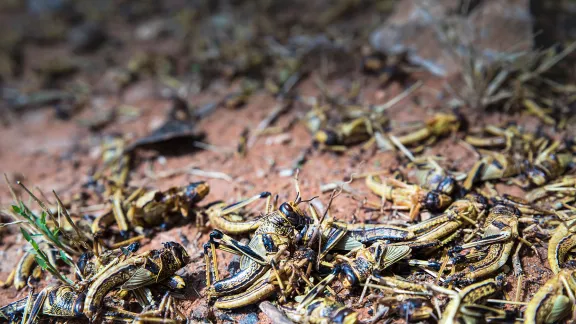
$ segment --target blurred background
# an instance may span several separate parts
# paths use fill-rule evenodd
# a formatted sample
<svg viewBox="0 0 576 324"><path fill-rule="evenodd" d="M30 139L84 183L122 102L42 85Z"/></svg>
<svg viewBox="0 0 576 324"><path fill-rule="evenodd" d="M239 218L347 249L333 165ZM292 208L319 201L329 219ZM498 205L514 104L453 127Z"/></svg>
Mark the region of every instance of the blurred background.
<svg viewBox="0 0 576 324"><path fill-rule="evenodd" d="M412 60L436 74L452 74L453 69L440 60L429 40L415 40L417 35L437 36L439 28L453 29L446 34L448 39L458 34L457 30L473 29L473 41L483 53L544 48L576 39L576 0L516 0L496 1L464 0L394 1L390 0L286 1L277 0L163 1L4 0L0 4L0 80L2 99L2 114L4 123L24 110L49 104L56 110L56 117L65 119L86 108L87 94L102 93L118 94L135 81L150 78L159 79L165 87L184 96L192 96L213 87L215 82L245 82L244 89L279 86L297 69L304 74L321 63L321 71L326 75L359 71L362 61L354 59L374 50L386 53L410 52L417 57ZM390 25L396 28L390 36Z"/></svg>

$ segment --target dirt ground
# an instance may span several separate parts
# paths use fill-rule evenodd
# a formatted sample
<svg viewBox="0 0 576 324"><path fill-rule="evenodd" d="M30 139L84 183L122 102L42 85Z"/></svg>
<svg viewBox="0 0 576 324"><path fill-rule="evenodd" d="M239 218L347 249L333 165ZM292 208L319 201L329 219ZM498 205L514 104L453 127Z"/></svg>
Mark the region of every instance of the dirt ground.
<svg viewBox="0 0 576 324"><path fill-rule="evenodd" d="M300 183L304 199L319 195L318 199L325 207L331 192L321 192L322 185L348 180L351 175L377 171L389 174L406 162L406 158L394 152L379 152L373 147L354 146L342 154L318 151L312 148L312 136L301 120L310 107L297 101L288 112L280 116L274 126L280 126L280 133L255 137L244 158L235 153L244 129L255 129L278 104L277 98L264 91L256 91L243 107L232 109L220 106L212 113L197 122L196 130L206 135L200 142L189 141L175 151L137 150L129 184L136 187L145 186L162 190L200 180L206 181L210 187L210 194L201 204L220 200L231 203L266 190L279 195L279 202L294 199L293 175L297 158L307 151L305 162L300 167ZM143 136L161 125L172 105L172 100L166 98L164 86L152 79L144 79L131 83L122 93L93 92L90 96L88 106L67 120L58 119L52 105L45 105L21 112L7 114L9 122L0 127L0 172L5 173L12 182L20 180L31 188L37 188L46 193L54 190L66 201L71 201L83 188L93 170L100 165L101 142L106 135L121 134L130 141ZM161 247L162 242L175 241L184 245L194 260L183 272L189 280L186 300L182 302L182 312L194 320L210 319L219 322L237 321L241 323L268 322L268 318L254 306L231 312L213 311L204 295L205 275L202 246L208 239L209 229L198 230L194 219L187 224L159 232L144 241L142 251ZM437 111L449 111L443 81L421 72L413 77L424 83L419 90L386 111L387 116L397 125L424 120ZM330 78L327 87L335 93L342 92L355 81L362 84L360 98L363 105L378 105L386 102L405 89L397 82L383 88L376 78L359 73L349 73ZM477 159L476 153L462 143L463 133L456 133L425 148L421 156L443 156L442 166L463 172L469 170ZM374 211L362 208L362 202L344 193L335 200L330 212L334 218L351 222L408 220L404 213ZM528 300L551 275L546 260L546 244L537 244L541 259L529 249L523 250L522 257L525 273L522 300ZM515 121L529 130L542 129L548 133L556 131L549 127L542 128L537 118L518 114L514 115L463 110L462 114L472 127ZM17 228L3 228L0 250L0 279L5 280L22 254L25 243ZM216 86L186 98L190 107L201 107L218 101L238 88L238 82L223 82ZM120 106L129 111L97 130L89 130L84 123ZM315 97L321 94L315 81L320 73L314 71L296 86L301 98ZM1 290L0 306L26 296L26 290L17 291L12 287ZM54 57L62 49L42 46L38 48L28 47L28 57ZM361 179L351 183L358 196L378 203L380 198L369 192ZM13 202L6 185L0 187L0 206L7 209ZM497 184L497 192L522 196L523 192L519 187ZM516 280L510 269L507 275L506 293L512 295L516 290ZM71 205L71 212L77 215L103 213L102 209L85 212L84 207ZM193 175L186 171L167 176L156 176L184 168L205 171L204 175ZM226 275L231 257L221 253L220 271ZM169 40L147 46L161 51L174 45ZM369 319L368 309L361 311L361 319ZM91 76L86 80L104 82L98 77ZM122 27L113 32L122 38ZM87 54L97 60L99 54ZM55 281L45 274L47 281ZM20 82L27 83L24 76Z"/></svg>
<svg viewBox="0 0 576 324"><path fill-rule="evenodd" d="M164 189L200 180L208 181L211 191L206 201L222 200L230 203L263 191L278 193L281 202L295 197L292 176L281 175L283 170L291 169L294 159L311 145L312 137L302 124L297 124L288 132L290 141L282 144L271 143L277 135L259 138L243 158L232 153L244 128L253 127L268 114L275 104L273 97L264 94L254 96L244 108L230 112L223 107L199 123L198 128L206 133L205 141L216 147L217 151L202 150L177 156L157 156L140 163L131 176L132 182L137 185L144 183L150 187ZM92 144L90 138L95 136L73 121L55 121L50 110L38 110L25 115L14 124L0 130L0 137L4 139L0 144L1 160L0 169L12 179L21 179L24 183L47 192L54 190L65 199L80 191L90 169L98 162L96 156L97 147ZM301 189L304 197L320 196L319 200L325 205L330 194L319 191L322 185L348 179L353 173L360 174L367 172L393 170L400 162L394 152L377 152L356 147L342 155L313 151L300 170ZM201 296L205 285L205 273L201 245L209 240L206 232L199 233L195 225L191 224L157 234L143 246L143 250L161 247L162 242L173 240L184 244L195 261L185 269L192 279L191 285ZM171 103L148 95L150 86L144 83L133 85L129 91L146 93L142 97L125 103L139 108L143 115L132 121L115 123L105 128L102 133L132 133L136 137L146 134L155 121L163 118ZM330 214L337 219L360 222L401 218L390 213L368 212L360 208L361 203L344 194L334 201ZM459 169L466 170L475 162L474 155L454 137L444 139L423 153L432 156L441 153L447 160L447 164L457 165ZM527 250L523 257L526 273L524 298L529 298L551 273L537 257ZM6 278L22 253L23 240L20 235L4 234L0 266L0 274ZM392 119L401 122L421 119L438 110L426 105L417 105L407 98L387 112ZM150 168L158 173L189 166L206 171L223 172L232 180L226 180L186 175L181 175L155 180L146 176L145 169ZM372 88L369 79L366 89L366 101L373 104L384 103L394 90L378 90L375 82ZM206 298L195 296L185 303L185 313L202 317L202 310L206 311ZM24 297L25 292L9 288L0 296L0 305ZM378 197L369 193L362 180L350 184L367 199L378 202ZM521 194L519 188L498 185L499 193ZM9 191L3 186L1 200L3 207L12 203ZM279 119L279 124L287 123L299 113L297 108ZM314 94L314 87L307 81L301 85L303 93ZM514 276L509 275L508 292L515 291ZM226 271L228 258L223 255L221 271ZM493 120L504 121L511 117L493 115ZM541 256L546 255L545 246L539 246ZM98 98L98 100L114 102L115 98ZM255 312L256 308L251 308L240 313ZM427 100L424 90L420 102ZM430 90L436 83L431 79ZM259 319L264 320L265 315L260 314ZM233 312L230 318L237 318Z"/></svg>

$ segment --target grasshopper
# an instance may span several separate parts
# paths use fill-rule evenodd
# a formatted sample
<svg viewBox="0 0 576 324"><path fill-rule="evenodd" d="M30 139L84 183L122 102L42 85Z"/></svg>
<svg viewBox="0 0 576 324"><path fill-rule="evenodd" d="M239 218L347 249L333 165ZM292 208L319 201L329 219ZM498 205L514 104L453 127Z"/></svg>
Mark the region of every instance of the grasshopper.
<svg viewBox="0 0 576 324"><path fill-rule="evenodd" d="M182 215L186 218L191 211L192 207L208 195L209 191L209 186L204 182L195 182L185 186L171 188L165 191L138 189L130 192L129 196L124 199L124 189L117 188L114 192L111 211L96 218L92 224L91 229L97 243L93 249L100 250L103 243L102 238L105 232L112 224L116 223L122 237L126 238L130 232L132 230L142 235L145 228L152 228L159 225L166 226L173 224L177 219L174 215Z"/></svg>
<svg viewBox="0 0 576 324"><path fill-rule="evenodd" d="M414 162L416 169L415 175L418 183L423 188L427 190L440 192L449 196L453 195L458 187L456 180L445 171L437 162L432 159L429 159L425 162Z"/></svg>
<svg viewBox="0 0 576 324"><path fill-rule="evenodd" d="M188 218L190 208L207 196L210 190L209 185L202 181L200 182L195 182L183 187L179 187L171 188L166 191L148 191L138 198L130 207L127 213L127 218L133 226L152 227L163 223L165 224L170 222L169 214L176 212Z"/></svg>
<svg viewBox="0 0 576 324"><path fill-rule="evenodd" d="M472 134L467 135L464 140L475 147L487 149L488 148L496 148L503 149L503 152L512 154L525 155L532 152L543 142L547 141L547 138L543 137L536 138L535 134L521 131L516 125L509 125L504 128L492 125L488 125L482 129L482 134L479 136Z"/></svg>
<svg viewBox="0 0 576 324"><path fill-rule="evenodd" d="M109 264L122 257L127 257L137 252L140 247L139 243L135 242L125 248L121 248L114 250L108 250L96 257L95 257L93 253L89 251L82 254L77 263L77 267L79 271L77 274L77 279L86 279L91 278L104 269Z"/></svg>
<svg viewBox="0 0 576 324"><path fill-rule="evenodd" d="M328 224L329 230L325 230L322 241L321 258L332 250L339 250L348 251L366 244L370 244L379 241L387 241L408 244L416 244L422 248L429 247L438 247L444 244L441 240L453 234L466 223L475 225L478 217L484 214L487 208L488 202L482 195L471 193L451 204L447 210L440 215L419 223L406 227L402 227L384 224L365 224L361 223L351 224L330 220Z"/></svg>
<svg viewBox="0 0 576 324"><path fill-rule="evenodd" d="M331 264L325 264L332 268L332 272L307 293L299 307L306 307L316 296L320 292L337 277L344 287L349 288L365 283L367 279L371 277L375 271L379 272L384 270L400 260L409 256L411 251L410 247L406 245L401 245L387 244L381 241L373 244L368 247L362 247L355 249L344 255L335 255L335 261Z"/></svg>
<svg viewBox="0 0 576 324"><path fill-rule="evenodd" d="M353 324L358 323L358 313L353 310L334 300L326 298L318 298L314 300L304 308L300 308L296 305L281 305L280 309L285 313L288 318L296 323L309 324L326 324L330 323L347 324Z"/></svg>
<svg viewBox="0 0 576 324"><path fill-rule="evenodd" d="M478 240L455 247L449 252L452 254L467 249L474 248L473 253L463 257L463 260L467 261L473 257L481 256L479 260L467 265L466 268L446 278L446 282L454 282L464 284L469 284L473 282L477 279L489 275L497 270L504 265L507 261L517 240L527 243L527 241L521 239L518 232L518 218L521 214L515 207L499 204L491 208L484 225L482 237ZM487 251L483 252L479 248L487 245ZM462 261L457 258L452 261L456 263ZM521 273L521 269L516 269L517 274ZM519 253L519 249L517 249L515 254Z"/></svg>
<svg viewBox="0 0 576 324"><path fill-rule="evenodd" d="M515 157L507 153L496 152L478 149L483 156L472 168L467 177L463 186L466 190L470 190L475 182L493 180L512 177L522 174L527 180L519 183L522 187L541 186L561 176L573 162L573 155L560 148L560 142L556 141L546 147L542 147L536 152L530 151L529 156L520 157ZM537 155L533 160L532 155Z"/></svg>
<svg viewBox="0 0 576 324"><path fill-rule="evenodd" d="M542 286L539 289L529 302L524 313L524 322L528 324L544 324L560 322L564 319L572 314L576 300L574 296L576 292L576 281L573 270L562 270L551 278Z"/></svg>
<svg viewBox="0 0 576 324"><path fill-rule="evenodd" d="M474 322L474 318L484 318L484 312L475 312L473 307L488 297L496 293L502 289L504 282L504 276L498 276L495 278L491 278L468 286L457 292L432 285L429 285L431 289L447 294L452 297L451 300L445 308L439 323L446 324L452 324L458 322L458 319L462 319L465 323Z"/></svg>
<svg viewBox="0 0 576 324"><path fill-rule="evenodd" d="M71 318L74 317L81 317L83 313L85 294L80 292L75 287L64 285L66 286L57 286L47 287L37 294L32 294L27 297L0 308L0 317L10 320L16 318L22 313L23 320L27 319L26 323L35 323L40 315Z"/></svg>
<svg viewBox="0 0 576 324"><path fill-rule="evenodd" d="M452 197L439 191L429 191L421 188L420 186L408 184L396 179L386 178L384 182L379 181L371 175L366 178L366 184L369 189L381 197L393 203L392 209L409 210L410 221L414 221L419 214L420 209L423 207L432 211L442 211L452 203Z"/></svg>
<svg viewBox="0 0 576 324"><path fill-rule="evenodd" d="M463 188L467 190L471 190L474 184L481 181L494 180L512 177L520 174L522 170L522 165L516 161L508 154L483 150L479 150L483 157L478 161L477 161L469 172L463 184Z"/></svg>
<svg viewBox="0 0 576 324"><path fill-rule="evenodd" d="M576 245L576 217L562 222L557 226L548 242L548 248L547 255L551 270L556 274L560 273L562 267L566 261L568 255Z"/></svg>
<svg viewBox="0 0 576 324"><path fill-rule="evenodd" d="M413 145L425 141L428 145L434 142L439 138L455 132L460 128L462 122L462 118L456 114L450 113L438 113L428 119L423 127L415 131L405 135L399 136L397 138L400 143L407 146Z"/></svg>
<svg viewBox="0 0 576 324"><path fill-rule="evenodd" d="M207 296L216 298L215 307L227 309L241 307L262 299L275 292L277 286L282 284L277 265L282 255L293 248L297 233L308 222L308 218L298 206L301 201L298 189L296 201L283 202L276 210L271 211L269 195L259 195L251 199L224 209L225 212L242 207L263 196L268 197L265 209L265 214L259 222L259 225L248 245L243 244L235 240L221 231L215 230L211 233L209 242L204 245L204 251L206 264L207 284ZM216 249L218 249L240 255L240 271L225 279L220 279L217 266ZM271 277L272 269L276 278ZM276 284L271 282L277 280Z"/></svg>
<svg viewBox="0 0 576 324"><path fill-rule="evenodd" d="M431 247L437 247L443 244L440 240L453 234L454 232L462 227L464 223L475 225L477 218L485 212L488 202L484 197L478 194L468 194L467 196L452 203L448 209L442 214L425 221L406 227L402 227L383 224L347 224L340 222L333 221L331 235L324 241L323 256L331 249L342 250L350 250L358 247L364 244L368 244L382 240L407 244L417 244L421 247L426 247L427 243Z"/></svg>
<svg viewBox="0 0 576 324"><path fill-rule="evenodd" d="M362 300L367 288L375 288L381 290L376 296L375 306L385 306L390 307L391 313L396 315L409 321L416 321L428 319L433 312L430 301L430 294L427 287L420 284L409 282L399 277L389 276L382 277L373 275L367 279L364 290L360 298Z"/></svg>
<svg viewBox="0 0 576 324"><path fill-rule="evenodd" d="M564 199L568 202L576 197L576 175L568 175L560 179L547 185L534 189L526 194L526 199L531 202L543 199L550 196L555 197L560 199Z"/></svg>
<svg viewBox="0 0 576 324"><path fill-rule="evenodd" d="M428 296L424 296L409 294L396 294L391 296L381 297L376 300L376 305L384 305L390 307L391 313L410 322L416 322L429 319L433 313L432 305Z"/></svg>
<svg viewBox="0 0 576 324"><path fill-rule="evenodd" d="M556 141L539 153L533 163L528 164L524 169L524 173L533 186L541 186L561 176L566 171L568 167L574 164L574 160L573 153L559 150L560 142Z"/></svg>
<svg viewBox="0 0 576 324"><path fill-rule="evenodd" d="M122 260L118 259L108 265L91 278L91 282L86 293L86 298L84 304L84 314L90 319L94 319L97 314L97 311L101 309L104 297L114 288L119 287L123 290L131 291L140 288L168 279L177 271L189 263L190 258L186 251L180 244L173 242L166 242L163 249L159 250L153 250Z"/></svg>
<svg viewBox="0 0 576 324"><path fill-rule="evenodd" d="M367 141L373 136L375 131L383 132L383 130L389 119L382 115L377 118L359 117L349 122L339 124L335 127L321 129L314 134L314 140L313 145L320 148L329 149L335 151L344 151L348 145L350 146Z"/></svg>
<svg viewBox="0 0 576 324"><path fill-rule="evenodd" d="M480 194L468 193L464 198L457 200L450 205L445 212L438 216L416 224L409 226L408 229L414 232L416 236L415 241L422 242L441 239L453 233L467 223L467 224L475 226L478 218L485 213L488 206L488 202L486 198Z"/></svg>

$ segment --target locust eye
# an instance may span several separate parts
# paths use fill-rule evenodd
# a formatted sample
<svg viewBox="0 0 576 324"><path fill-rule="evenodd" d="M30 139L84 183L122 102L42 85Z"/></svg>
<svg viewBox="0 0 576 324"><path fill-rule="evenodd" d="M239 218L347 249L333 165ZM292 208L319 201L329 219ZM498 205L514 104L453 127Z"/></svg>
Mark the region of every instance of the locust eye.
<svg viewBox="0 0 576 324"><path fill-rule="evenodd" d="M325 130L326 138L324 144L329 146L333 145L337 145L339 141L338 140L338 136L335 132L328 130L326 132Z"/></svg>
<svg viewBox="0 0 576 324"><path fill-rule="evenodd" d="M541 170L537 168L533 167L534 168L531 168L526 172L528 176L535 185L540 186L546 183L546 177L547 175Z"/></svg>
<svg viewBox="0 0 576 324"><path fill-rule="evenodd" d="M455 180L454 179L450 177L446 177L438 184L437 189L439 191L446 194L450 194L453 192L457 185Z"/></svg>
<svg viewBox="0 0 576 324"><path fill-rule="evenodd" d="M130 252L135 253L140 248L140 244L139 242L135 242L128 245L126 249Z"/></svg>
<svg viewBox="0 0 576 324"><path fill-rule="evenodd" d="M433 211L434 211L438 210L441 204L440 199L437 193L432 191L426 195L424 205L429 209Z"/></svg>
<svg viewBox="0 0 576 324"><path fill-rule="evenodd" d="M189 195L195 195L197 189L205 184L205 182L201 181L199 182L194 182L189 184L186 188L186 194Z"/></svg>
<svg viewBox="0 0 576 324"><path fill-rule="evenodd" d="M178 243L171 241L167 242L164 242L163 244L164 248L168 248L167 249L174 247L178 245Z"/></svg>
<svg viewBox="0 0 576 324"><path fill-rule="evenodd" d="M86 297L85 293L81 293L77 299L75 300L73 308L74 314L74 315L78 317L83 315L84 303Z"/></svg>
<svg viewBox="0 0 576 324"><path fill-rule="evenodd" d="M289 203L283 203L280 207L279 209L282 214L289 220L292 225L296 226L300 225L301 221L301 217L294 209Z"/></svg>
<svg viewBox="0 0 576 324"><path fill-rule="evenodd" d="M81 273L82 272L83 273L88 263L93 256L93 253L91 252L84 252L80 257L77 263L77 266Z"/></svg>
<svg viewBox="0 0 576 324"><path fill-rule="evenodd" d="M346 287L351 287L355 286L358 282L357 276L355 274L349 265L345 264L342 268L341 280Z"/></svg>
<svg viewBox="0 0 576 324"><path fill-rule="evenodd" d="M357 318L357 313L348 308L344 308L338 310L331 320L333 323L337 324L356 323L357 321L356 316Z"/></svg>

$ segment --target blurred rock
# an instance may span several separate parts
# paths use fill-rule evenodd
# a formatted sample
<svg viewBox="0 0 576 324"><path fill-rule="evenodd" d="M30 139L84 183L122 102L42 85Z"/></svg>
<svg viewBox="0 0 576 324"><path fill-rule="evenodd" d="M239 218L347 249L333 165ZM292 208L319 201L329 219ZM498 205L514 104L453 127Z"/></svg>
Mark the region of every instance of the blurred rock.
<svg viewBox="0 0 576 324"><path fill-rule="evenodd" d="M371 45L376 49L388 54L395 54L406 52L411 63L421 65L433 74L440 76L451 76L461 71L461 65L455 57L466 58L470 52L477 53L483 60L492 61L500 55L533 49L532 22L528 0L512 0L506 1L496 0L472 1L472 7L462 8L459 0L432 0L428 1L402 0L384 25L375 30L370 37Z"/></svg>
<svg viewBox="0 0 576 324"><path fill-rule="evenodd" d="M28 0L26 1L28 9L31 13L38 14L51 13L56 12L63 9L68 2L64 0Z"/></svg>
<svg viewBox="0 0 576 324"><path fill-rule="evenodd" d="M138 40L147 41L154 40L159 38L170 33L173 28L168 20L160 18L148 21L141 24L135 29L135 36Z"/></svg>
<svg viewBox="0 0 576 324"><path fill-rule="evenodd" d="M107 36L102 26L98 24L92 23L87 23L82 25L75 27L71 29L68 35L68 42L72 49L76 53L84 53L93 51L98 49L106 40Z"/></svg>

